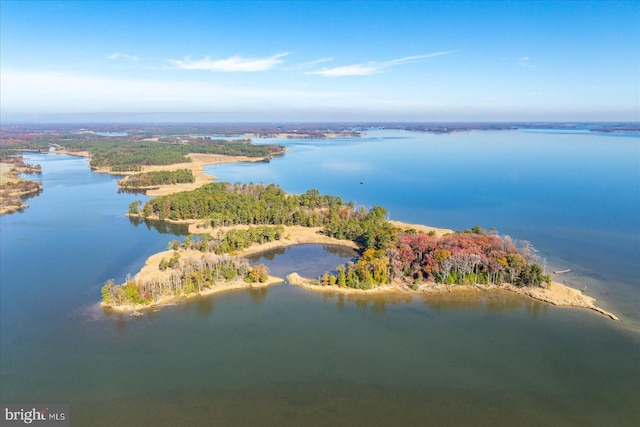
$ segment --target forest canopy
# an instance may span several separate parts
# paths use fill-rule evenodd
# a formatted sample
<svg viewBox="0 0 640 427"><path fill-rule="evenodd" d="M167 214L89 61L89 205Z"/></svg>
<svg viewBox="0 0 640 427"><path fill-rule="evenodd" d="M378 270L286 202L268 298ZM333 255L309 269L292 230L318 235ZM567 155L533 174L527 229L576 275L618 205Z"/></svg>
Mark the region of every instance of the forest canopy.
<svg viewBox="0 0 640 427"><path fill-rule="evenodd" d="M119 186L125 188L141 188L160 185L169 185L183 183L192 183L196 181L192 171L188 169L179 169L172 171L153 171L131 175L125 179L118 181Z"/></svg>
<svg viewBox="0 0 640 427"><path fill-rule="evenodd" d="M320 279L320 284L368 289L374 286L393 283L414 285L423 282L433 282L451 285L509 283L519 286L541 286L550 283L551 279L538 264L534 248L527 242L517 243L507 236L502 236L492 230L488 232L477 226L472 229L443 236L406 231L394 227L386 218L386 209L377 206L370 209L356 208L353 202L345 202L339 197L321 194L317 189L298 195L290 195L274 184L232 184L220 182L208 184L195 190L155 198L147 202L142 209L131 213L147 217L176 220L200 219L212 227L243 225L295 225L322 228L322 232L328 236L356 242L361 249L361 258L338 268L336 274L325 274Z"/></svg>
<svg viewBox="0 0 640 427"><path fill-rule="evenodd" d="M165 165L190 162L190 160L186 155L190 153L215 154L231 156L268 157L283 152L283 147L271 145L255 145L248 141L233 141L204 139L198 138L182 143L174 143L151 141L105 140L72 140L60 142L62 146L69 151L87 151L91 154L90 167L95 168L107 168L113 172L141 171L142 166L155 165Z"/></svg>

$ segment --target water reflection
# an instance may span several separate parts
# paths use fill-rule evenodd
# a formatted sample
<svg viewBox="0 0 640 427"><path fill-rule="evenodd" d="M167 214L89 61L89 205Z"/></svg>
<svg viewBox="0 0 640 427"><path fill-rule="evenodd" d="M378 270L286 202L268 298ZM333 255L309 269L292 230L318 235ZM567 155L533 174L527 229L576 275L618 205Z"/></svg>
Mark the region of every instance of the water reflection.
<svg viewBox="0 0 640 427"><path fill-rule="evenodd" d="M336 245L323 245L322 247L325 252L341 257L346 259L353 260L356 255L354 249L346 246Z"/></svg>
<svg viewBox="0 0 640 427"><path fill-rule="evenodd" d="M260 260L273 261L277 255L283 255L287 248L279 248L275 249L248 256L249 261L253 263L259 263Z"/></svg>
<svg viewBox="0 0 640 427"><path fill-rule="evenodd" d="M137 226L144 224L149 230L154 229L161 234L170 234L178 236L186 236L190 234L188 228L188 224L179 224L162 221L129 216L128 218L132 225Z"/></svg>
<svg viewBox="0 0 640 427"><path fill-rule="evenodd" d="M210 297L204 297L198 298L195 302L196 310L198 317L203 318L208 317L212 312L214 308L214 298Z"/></svg>
<svg viewBox="0 0 640 427"><path fill-rule="evenodd" d="M472 289L434 294L402 293L391 291L377 294L345 293L334 291L321 291L323 303L335 300L336 306L341 310L350 305L362 310L369 310L375 314L385 314L389 306L407 305L413 301L419 301L439 313L463 311L483 311L493 314L516 311L520 309L524 309L529 318L537 318L546 315L550 304L548 304L502 290L494 290L489 292Z"/></svg>
<svg viewBox="0 0 640 427"><path fill-rule="evenodd" d="M357 252L352 248L338 245L303 244L284 248L279 248L263 252L247 257L251 263L262 263L266 265L272 275L279 277L284 277L293 272L299 273L302 277L317 278L325 272L334 272L337 266L352 260L357 256Z"/></svg>
<svg viewBox="0 0 640 427"><path fill-rule="evenodd" d="M249 290L250 297L253 304L255 305L259 305L263 303L266 297L268 292L268 288L266 287L262 287L264 288L253 288Z"/></svg>
<svg viewBox="0 0 640 427"><path fill-rule="evenodd" d="M147 189L127 188L123 188L119 187L118 190L118 194L123 194L142 195L146 195Z"/></svg>

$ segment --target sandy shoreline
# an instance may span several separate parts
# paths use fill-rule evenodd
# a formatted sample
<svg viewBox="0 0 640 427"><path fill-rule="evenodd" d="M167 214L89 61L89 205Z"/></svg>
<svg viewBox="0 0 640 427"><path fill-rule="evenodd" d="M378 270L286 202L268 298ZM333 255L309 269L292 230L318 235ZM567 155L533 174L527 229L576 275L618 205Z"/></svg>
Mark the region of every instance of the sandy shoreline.
<svg viewBox="0 0 640 427"><path fill-rule="evenodd" d="M420 224L413 224L405 223L398 221L389 220L388 222L392 224L392 225L405 231L411 229L427 234L431 233L435 233L435 237L441 237L447 234L453 234L454 232L453 230L433 227Z"/></svg>
<svg viewBox="0 0 640 427"><path fill-rule="evenodd" d="M426 283L419 285L417 289L412 289L405 285L397 283L392 285L379 286L368 290L314 285L310 279L304 278L295 273L287 275L288 283L316 292L332 292L342 294L377 295L389 294L398 295L443 295L474 291L489 293L503 291L530 298L556 306L589 309L615 320L619 320L617 316L595 305L595 299L577 290L557 282L552 282L548 288L517 287L509 284L497 285L481 285L467 286ZM273 249L284 248L300 244L325 244L340 245L357 249L356 243L346 240L339 240L319 234L320 228L292 227L285 227L284 239L264 244L255 244L244 250L229 255L242 257ZM248 283L241 281L223 282L215 287L184 296L168 296L160 298L156 303L145 305L134 305L112 306L101 302L102 307L119 312L130 312L159 307L198 296L209 295L235 289L247 289L267 286L284 282L281 278L270 276L266 283ZM173 249L150 255L143 268L133 278L138 281L153 280L170 273L159 269L160 260L172 257ZM181 250L182 257L200 257L203 253L193 250ZM199 232L211 232L220 229L198 229ZM405 224L397 222L397 226Z"/></svg>
<svg viewBox="0 0 640 427"><path fill-rule="evenodd" d="M445 295L449 293L456 293L474 291L488 292L505 291L560 307L581 308L589 309L608 317L613 320L620 321L617 316L595 305L595 299L582 293L578 290L553 281L548 288L517 287L511 284L493 285L486 285L478 284L473 286L453 285L448 285L433 283L426 283L421 285L416 289L412 289L405 285L399 286L386 285L367 290L344 288L336 286L326 286L314 285L311 280L302 277L296 273L292 273L286 276L290 284L302 287L313 292L332 292L344 294L358 294L362 295L381 294Z"/></svg>
<svg viewBox="0 0 640 427"><path fill-rule="evenodd" d="M300 244L325 244L346 246L356 249L357 245L353 242L346 240L340 240L319 234L320 227L313 228L294 226L285 228L285 238L280 240L263 244L255 244L245 250L228 254L241 257L274 249L284 248ZM186 295L176 296L170 295L162 297L156 302L145 305L141 304L111 305L101 301L102 308L120 312L129 312L155 308L174 302L191 298L198 296L209 295L233 289L246 289L264 287L283 282L283 279L270 275L266 283L248 283L240 280L232 282L221 282L214 287ZM167 250L152 255L146 260L145 264L133 278L136 282L153 281L171 274L170 270L160 271L159 264L164 259L170 259L175 250ZM180 250L181 258L200 258L204 253L194 250ZM230 227L215 229L198 229L198 233L210 232L214 233L218 230L227 231ZM249 226L239 226L233 228L246 228Z"/></svg>
<svg viewBox="0 0 640 427"><path fill-rule="evenodd" d="M268 281L261 283L248 283L241 280L236 280L229 282L221 282L212 287L205 290L184 295L169 295L161 297L155 302L147 304L129 304L116 306L105 303L104 301L100 302L100 306L106 310L110 310L114 312L123 313L141 312L147 310L158 309L167 306L205 296L228 291L242 289L254 289L265 288L272 285L284 283L283 279L269 275Z"/></svg>

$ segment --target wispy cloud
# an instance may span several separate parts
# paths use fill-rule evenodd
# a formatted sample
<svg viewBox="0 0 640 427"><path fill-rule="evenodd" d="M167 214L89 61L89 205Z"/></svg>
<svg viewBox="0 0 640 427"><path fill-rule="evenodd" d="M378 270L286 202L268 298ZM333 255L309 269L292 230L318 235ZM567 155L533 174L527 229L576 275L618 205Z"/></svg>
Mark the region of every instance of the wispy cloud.
<svg viewBox="0 0 640 427"><path fill-rule="evenodd" d="M334 60L334 58L330 57L328 58L322 58L304 63L299 64L293 67L293 69L307 69L312 68L317 65L323 63L329 62Z"/></svg>
<svg viewBox="0 0 640 427"><path fill-rule="evenodd" d="M193 60L189 57L179 60L168 60L177 68L187 70L198 70L228 72L251 72L266 71L271 69L277 65L283 62L280 58L288 55L291 53L281 53L279 54L265 58L245 58L238 56L234 56L224 59L211 60L208 56L200 60Z"/></svg>
<svg viewBox="0 0 640 427"><path fill-rule="evenodd" d="M519 58L517 61L517 65L521 66L519 67L530 68L535 68L536 66L531 62L531 58L527 56L526 56Z"/></svg>
<svg viewBox="0 0 640 427"><path fill-rule="evenodd" d="M429 58L451 54L458 51L445 51L437 52L421 55L417 55L400 58L382 62L369 62L365 64L355 64L321 69L321 70L305 72L305 73L327 77L360 76L366 76L379 73L384 69L389 67L413 62L417 62Z"/></svg>
<svg viewBox="0 0 640 427"><path fill-rule="evenodd" d="M139 60L139 56L135 55L129 55L124 53L118 52L117 52L110 55L107 55L106 58L110 60L127 59L125 60L137 61Z"/></svg>

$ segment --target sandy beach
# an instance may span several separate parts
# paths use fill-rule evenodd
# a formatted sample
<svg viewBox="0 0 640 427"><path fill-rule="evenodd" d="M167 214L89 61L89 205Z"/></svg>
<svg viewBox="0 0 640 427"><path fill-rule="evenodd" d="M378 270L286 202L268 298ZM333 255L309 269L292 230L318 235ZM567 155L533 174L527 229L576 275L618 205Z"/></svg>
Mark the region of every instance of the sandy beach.
<svg viewBox="0 0 640 427"><path fill-rule="evenodd" d="M405 231L411 229L427 234L431 232L435 233L435 237L441 237L447 234L453 234L454 232L453 230L433 227L420 224L411 224L398 221L389 220L388 222L392 224L392 225Z"/></svg>
<svg viewBox="0 0 640 427"><path fill-rule="evenodd" d="M362 295L373 294L400 294L445 295L449 293L471 292L475 291L484 292L506 291L527 297L556 306L589 309L597 312L614 320L619 321L617 316L595 305L595 299L582 293L578 290L553 281L548 288L518 287L510 284L494 285L488 285L478 284L473 286L459 285L448 285L433 283L426 283L419 285L416 290L402 284L380 286L367 290L344 288L333 286L322 286L313 284L312 280L302 277L296 273L291 273L286 277L290 284L316 292L330 292L346 294L358 294Z"/></svg>

